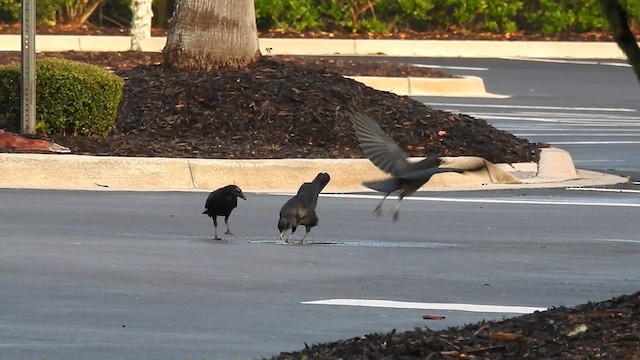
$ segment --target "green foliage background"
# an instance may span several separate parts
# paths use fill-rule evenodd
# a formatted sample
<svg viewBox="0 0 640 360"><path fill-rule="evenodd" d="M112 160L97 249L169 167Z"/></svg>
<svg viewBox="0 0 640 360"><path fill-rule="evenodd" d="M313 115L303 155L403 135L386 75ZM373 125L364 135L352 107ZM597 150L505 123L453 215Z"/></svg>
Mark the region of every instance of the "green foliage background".
<svg viewBox="0 0 640 360"><path fill-rule="evenodd" d="M563 32L581 32L602 30L608 27L600 8L599 0L392 0L255 0L258 28L262 31L277 29L300 31L311 30L386 33L410 30L418 31L433 30L479 32L513 32L517 31L540 32L548 35ZM66 9L83 7L89 0L37 0L38 23L74 22ZM101 19L111 19L111 23L128 24L130 0L104 0L98 11ZM19 20L21 0L0 0L0 22L14 22ZM622 0L636 28L640 19L640 0ZM172 0L154 0L155 8L171 9ZM156 14L157 19L166 19L166 14Z"/></svg>

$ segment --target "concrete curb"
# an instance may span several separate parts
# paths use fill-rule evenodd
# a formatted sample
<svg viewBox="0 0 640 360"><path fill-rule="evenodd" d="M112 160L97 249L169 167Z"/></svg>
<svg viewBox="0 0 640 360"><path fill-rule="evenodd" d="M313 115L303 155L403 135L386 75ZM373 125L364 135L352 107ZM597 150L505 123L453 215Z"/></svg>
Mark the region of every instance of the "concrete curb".
<svg viewBox="0 0 640 360"><path fill-rule="evenodd" d="M626 59L624 55L614 42L562 42L540 41L501 41L479 40L399 40L385 39L381 40L367 39L291 39L261 38L258 43L263 54L286 55L377 55L400 56L493 58L505 57L536 58L595 59ZM129 36L54 35L36 35L36 51L126 51L131 49L131 41ZM21 39L19 35L0 35L0 49L4 51L19 51L21 47ZM161 51L166 43L166 37L153 37L143 41L142 51L153 52Z"/></svg>
<svg viewBox="0 0 640 360"><path fill-rule="evenodd" d="M145 158L34 154L0 154L0 188L26 188L92 190L177 191L208 191L232 183L239 185L243 190L251 192L295 192L300 184L311 179L319 172L329 172L332 178L325 192L350 192L369 191L360 184L365 179L382 179L388 177L366 159L315 159L237 160ZM492 165L506 172L507 176L498 175L491 169L460 174L439 174L433 177L425 187L430 190L465 190L531 188L604 185L628 182L624 177L594 172L576 171L568 153L558 149L543 149L540 163L504 164ZM450 161L466 161L460 158L445 158Z"/></svg>
<svg viewBox="0 0 640 360"><path fill-rule="evenodd" d="M346 76L377 90L392 92L398 95L425 96L471 97L486 98L508 98L508 95L495 94L486 92L483 79L475 76L464 76L457 78L446 78L386 77L362 76Z"/></svg>

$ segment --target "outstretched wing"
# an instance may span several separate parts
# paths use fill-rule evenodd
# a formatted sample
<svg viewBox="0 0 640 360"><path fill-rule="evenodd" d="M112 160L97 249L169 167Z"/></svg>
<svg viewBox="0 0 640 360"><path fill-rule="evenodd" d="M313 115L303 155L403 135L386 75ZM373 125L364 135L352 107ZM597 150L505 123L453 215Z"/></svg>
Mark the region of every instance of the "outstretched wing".
<svg viewBox="0 0 640 360"><path fill-rule="evenodd" d="M401 178L403 179L416 181L417 180L423 180L425 184L433 175L440 173L450 172L461 173L464 171L457 168L442 168L436 167L434 168L430 168L418 169L418 170L405 173Z"/></svg>
<svg viewBox="0 0 640 360"><path fill-rule="evenodd" d="M406 159L408 156L391 138L387 136L377 123L370 117L360 112L353 112L351 115L351 120L353 124L356 136L363 151L373 164L382 170L395 176L405 171L409 164Z"/></svg>

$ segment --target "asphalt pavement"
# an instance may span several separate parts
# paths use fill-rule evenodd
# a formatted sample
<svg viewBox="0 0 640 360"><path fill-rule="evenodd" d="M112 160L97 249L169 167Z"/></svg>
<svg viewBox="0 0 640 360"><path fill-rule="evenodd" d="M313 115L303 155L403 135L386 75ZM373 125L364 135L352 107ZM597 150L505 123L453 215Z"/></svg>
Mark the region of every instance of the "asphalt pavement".
<svg viewBox="0 0 640 360"><path fill-rule="evenodd" d="M488 319L516 316L521 307L540 309L555 306L570 306L636 291L640 285L637 269L640 253L637 222L640 206L638 194L571 191L560 189L523 189L512 191L425 193L403 200L399 222L391 222L392 200L387 203L379 220L371 212L380 197L363 194L325 195L318 200L319 225L311 231L311 246L285 245L278 240L277 212L288 196L249 193L229 219L236 235L214 242L211 220L200 214L207 194L190 192L102 192L31 190L0 190L0 211L0 274L0 359L115 359L247 359L300 349L306 344L354 337L376 332L427 326L435 330ZM376 305L385 299L399 302L395 309ZM422 314L446 316L443 321L424 321ZM499 310L470 310L490 304ZM332 301L342 305L309 304ZM349 305L347 300L359 301L361 305ZM416 301L422 308L410 308Z"/></svg>

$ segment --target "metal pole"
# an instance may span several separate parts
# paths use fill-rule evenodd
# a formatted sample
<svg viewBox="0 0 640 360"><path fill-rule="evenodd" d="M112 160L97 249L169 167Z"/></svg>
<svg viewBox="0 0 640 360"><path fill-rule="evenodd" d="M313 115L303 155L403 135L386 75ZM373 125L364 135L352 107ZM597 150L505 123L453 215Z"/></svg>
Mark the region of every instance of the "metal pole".
<svg viewBox="0 0 640 360"><path fill-rule="evenodd" d="M21 124L21 129L23 133L35 133L36 129L36 78L35 74L36 70L35 57L36 59L35 44L35 24L36 11L35 0L22 0L22 11L21 28L22 32L21 65L22 74L21 81L21 97L22 101Z"/></svg>

